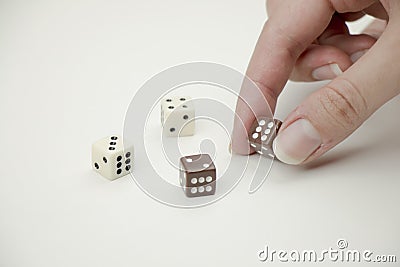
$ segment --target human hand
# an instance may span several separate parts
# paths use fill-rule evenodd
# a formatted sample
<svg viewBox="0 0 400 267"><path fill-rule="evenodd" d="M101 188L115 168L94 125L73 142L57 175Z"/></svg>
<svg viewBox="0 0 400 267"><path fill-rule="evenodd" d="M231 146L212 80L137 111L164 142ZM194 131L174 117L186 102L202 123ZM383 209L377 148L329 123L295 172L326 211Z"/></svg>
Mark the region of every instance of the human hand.
<svg viewBox="0 0 400 267"><path fill-rule="evenodd" d="M293 111L286 118L274 143L274 150L278 159L289 164L300 164L309 162L317 158L345 139L363 123L371 114L388 101L400 93L400 0L268 0L267 7L270 16L261 33L247 71L248 77L256 83L274 112L277 99L289 78L296 81L311 81L333 79L330 83L312 94ZM256 118L265 114L257 114L258 107L265 104L263 99L251 97L252 93L250 89L243 85L237 105L232 142L233 151L240 154L251 154L247 138L247 132ZM350 35L345 21L357 19L367 14L382 19L375 22L362 35Z"/></svg>

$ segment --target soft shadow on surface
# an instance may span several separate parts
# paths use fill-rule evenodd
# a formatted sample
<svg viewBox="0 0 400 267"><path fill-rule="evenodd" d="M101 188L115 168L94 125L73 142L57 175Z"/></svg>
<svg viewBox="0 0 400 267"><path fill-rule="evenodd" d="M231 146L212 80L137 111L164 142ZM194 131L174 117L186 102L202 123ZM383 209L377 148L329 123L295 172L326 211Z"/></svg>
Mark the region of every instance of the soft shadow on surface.
<svg viewBox="0 0 400 267"><path fill-rule="evenodd" d="M394 154L398 151L400 146L399 131L396 129L386 134L384 133L380 136L374 136L373 139L366 143L360 144L355 145L350 147L349 144L345 144L341 145L341 149L339 150L328 151L325 155L318 159L300 167L305 170L310 170L323 167L327 165L341 164L345 161L351 160L355 160L358 158L365 157L368 155L373 157L377 155Z"/></svg>
<svg viewBox="0 0 400 267"><path fill-rule="evenodd" d="M298 166L285 164L277 160L273 164L267 183L278 185L285 185L289 183L301 183L305 180L329 179L335 176L332 172L336 172L342 175L350 170L359 168L375 170L379 164L387 165L399 158L400 153L400 125L393 114L400 114L400 96L377 112L353 134L342 143L318 159L307 164ZM348 174L351 178L355 175ZM397 167L393 166L394 170Z"/></svg>
<svg viewBox="0 0 400 267"><path fill-rule="evenodd" d="M347 161L362 154L368 152L366 151L371 151L372 148L373 150L375 146L376 145L372 144L368 146L362 146L351 148L346 149L338 151L330 151L326 154L320 158L314 161L304 165L300 166L299 167L305 170L310 170L323 167L327 165L340 164L344 161Z"/></svg>
<svg viewBox="0 0 400 267"><path fill-rule="evenodd" d="M272 167L271 172L273 183L277 184L298 183L304 182L304 180L319 180L327 176L310 174L315 171L319 172L332 171L332 167L336 170L342 168L341 166L345 166L346 162L354 160L358 157L362 157L362 154L367 153L372 153L368 151L373 150L376 145L372 144L368 146L359 146L351 148L334 151L329 152L321 158L307 164L303 165L288 165L279 161L274 162L275 165Z"/></svg>
<svg viewBox="0 0 400 267"><path fill-rule="evenodd" d="M383 145L379 138L366 143L362 143L355 145L344 144L339 148L329 152L320 158L314 161L304 165L288 165L277 160L271 170L271 179L274 184L284 184L301 182L305 180L318 180L327 177L332 177L329 175L325 176L320 174L327 172L336 171L340 172L349 168L349 165L359 167L370 163L369 157L379 157L378 155L384 155L387 153L391 155L396 154L400 146L400 139L396 137L396 140L391 139L396 135L392 133ZM318 175L310 174L315 172L319 173ZM381 161L385 159L380 156Z"/></svg>

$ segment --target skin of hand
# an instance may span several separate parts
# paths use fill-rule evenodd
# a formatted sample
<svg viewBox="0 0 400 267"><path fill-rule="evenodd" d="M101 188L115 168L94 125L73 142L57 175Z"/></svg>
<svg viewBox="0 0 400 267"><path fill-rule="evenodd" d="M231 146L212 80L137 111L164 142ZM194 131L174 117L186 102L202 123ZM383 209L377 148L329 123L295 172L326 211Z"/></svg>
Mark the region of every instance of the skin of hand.
<svg viewBox="0 0 400 267"><path fill-rule="evenodd" d="M268 0L267 7L269 18L263 28L251 60L246 74L261 90L273 112L278 98L288 79L300 81L332 80L327 85L307 97L285 120L273 145L277 158L284 163L297 165L307 163L319 157L346 138L353 132L381 106L400 93L400 0ZM253 97L250 89L243 85L237 104L232 141L232 150L239 154L248 154L253 152L249 147L247 136L248 131L256 117L264 115L254 112L261 105L265 105L265 101ZM377 20L368 27L364 34L351 36L345 22L358 19L366 14L374 16Z"/></svg>

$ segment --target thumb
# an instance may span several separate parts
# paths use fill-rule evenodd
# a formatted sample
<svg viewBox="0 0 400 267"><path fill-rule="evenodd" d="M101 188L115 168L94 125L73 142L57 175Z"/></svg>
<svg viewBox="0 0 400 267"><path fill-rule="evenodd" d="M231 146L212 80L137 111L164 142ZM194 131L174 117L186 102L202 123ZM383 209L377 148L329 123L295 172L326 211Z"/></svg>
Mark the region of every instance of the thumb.
<svg viewBox="0 0 400 267"><path fill-rule="evenodd" d="M348 70L324 87L312 94L291 113L284 122L280 131L273 144L275 153L278 159L285 163L292 164L300 164L314 160L342 141L354 131L375 111L381 106L399 93L400 89L400 69L397 64L400 60L400 36L398 32L400 21L398 19L389 22L388 26L382 36L372 48Z"/></svg>

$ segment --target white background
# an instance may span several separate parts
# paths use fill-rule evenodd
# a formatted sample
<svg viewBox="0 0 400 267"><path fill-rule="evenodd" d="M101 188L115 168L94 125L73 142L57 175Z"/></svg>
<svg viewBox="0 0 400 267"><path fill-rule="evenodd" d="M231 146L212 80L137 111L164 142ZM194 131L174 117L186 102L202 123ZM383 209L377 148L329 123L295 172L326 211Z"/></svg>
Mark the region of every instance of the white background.
<svg viewBox="0 0 400 267"><path fill-rule="evenodd" d="M257 252L267 245L276 250L309 249L321 250L336 246L337 239L346 238L351 249L369 249L378 254L394 254L400 257L399 165L400 131L398 116L400 109L399 97L388 103L346 141L315 163L306 167L294 167L275 163L267 183L254 195L247 194L249 179L245 178L233 192L216 204L199 209L189 210L176 209L159 204L141 192L129 176L110 182L91 171L90 148L93 141L110 134L121 133L125 112L136 90L153 75L169 66L197 60L216 62L244 71L266 16L264 1L235 1L221 0L185 1L181 0L53 1L48 0L28 1L0 1L0 262L1 267L26 266L262 266L268 264L257 261ZM280 99L277 116L283 119L306 94L322 86L290 83ZM354 25L355 30L363 27L363 23Z"/></svg>

